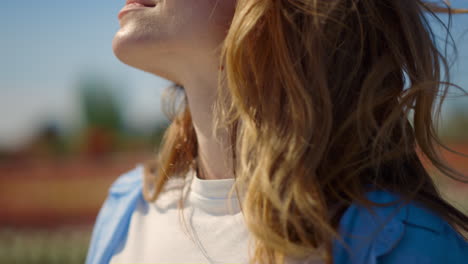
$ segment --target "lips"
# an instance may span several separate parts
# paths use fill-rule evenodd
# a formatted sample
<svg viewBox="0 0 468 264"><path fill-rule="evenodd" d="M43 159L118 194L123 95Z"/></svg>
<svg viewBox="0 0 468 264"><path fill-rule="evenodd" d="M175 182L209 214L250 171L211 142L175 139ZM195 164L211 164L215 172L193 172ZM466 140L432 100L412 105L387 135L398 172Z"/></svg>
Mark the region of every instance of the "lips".
<svg viewBox="0 0 468 264"><path fill-rule="evenodd" d="M127 0L125 5L122 9L117 16L119 20L127 13L132 11L143 10L144 10L148 8L154 8L159 0Z"/></svg>
<svg viewBox="0 0 468 264"><path fill-rule="evenodd" d="M133 3L140 4L146 7L152 7L156 6L156 3L152 0L127 0L126 3L126 5L132 4Z"/></svg>

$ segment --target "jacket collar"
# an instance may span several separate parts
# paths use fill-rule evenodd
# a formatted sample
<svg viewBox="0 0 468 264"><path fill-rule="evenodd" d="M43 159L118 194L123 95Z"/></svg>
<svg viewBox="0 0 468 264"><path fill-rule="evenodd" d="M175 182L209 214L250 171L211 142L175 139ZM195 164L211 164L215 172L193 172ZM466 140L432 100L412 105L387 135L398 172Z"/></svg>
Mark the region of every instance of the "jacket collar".
<svg viewBox="0 0 468 264"><path fill-rule="evenodd" d="M385 191L372 191L367 193L367 198L372 201L378 203L388 203L395 202L395 205L389 206L388 209L383 212L388 211L388 216L390 216L390 212L394 212L393 216L400 220L404 223L413 225L421 227L440 234L444 231L446 224L442 218L429 210L419 203L415 201L411 201L407 203L404 203L399 195L391 192ZM394 210L398 209L396 213Z"/></svg>
<svg viewBox="0 0 468 264"><path fill-rule="evenodd" d="M120 176L111 186L109 190L109 195L100 211L95 224L95 228L93 232L91 243L86 262L88 264L94 264L109 263L115 251L119 244L124 241L127 234L131 216L138 202L143 199L142 194L143 170L143 166L139 163L134 169Z"/></svg>
<svg viewBox="0 0 468 264"><path fill-rule="evenodd" d="M130 194L134 190L142 186L144 168L142 164L137 164L136 168L120 176L111 186L109 190L109 194L116 196L121 196Z"/></svg>

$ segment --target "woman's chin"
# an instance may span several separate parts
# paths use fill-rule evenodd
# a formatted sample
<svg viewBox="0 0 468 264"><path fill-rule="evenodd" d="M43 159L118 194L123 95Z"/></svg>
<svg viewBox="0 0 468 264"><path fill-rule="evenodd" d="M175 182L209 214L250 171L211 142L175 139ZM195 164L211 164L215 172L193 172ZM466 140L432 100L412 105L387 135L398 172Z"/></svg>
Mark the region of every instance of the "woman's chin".
<svg viewBox="0 0 468 264"><path fill-rule="evenodd" d="M140 41L134 36L128 32L123 31L119 31L114 37L112 41L112 49L116 57L122 62L131 66L137 66L132 64L136 63L134 62L140 60L140 57L144 57L144 54L138 54L142 52L140 51L147 50L142 47L141 39Z"/></svg>
<svg viewBox="0 0 468 264"><path fill-rule="evenodd" d="M162 61L159 59L152 59L150 55L146 52L141 51L147 51L148 47L143 47L137 43L131 41L127 39L122 39L116 36L112 42L112 46L114 54L121 62L129 66L158 76L167 79L171 79L171 76L167 73L168 65L162 66L156 63Z"/></svg>
<svg viewBox="0 0 468 264"><path fill-rule="evenodd" d="M127 63L126 60L131 57L128 45L125 45L122 40L118 39L118 37L117 37L113 39L112 43L112 47L114 54L118 59L124 63Z"/></svg>

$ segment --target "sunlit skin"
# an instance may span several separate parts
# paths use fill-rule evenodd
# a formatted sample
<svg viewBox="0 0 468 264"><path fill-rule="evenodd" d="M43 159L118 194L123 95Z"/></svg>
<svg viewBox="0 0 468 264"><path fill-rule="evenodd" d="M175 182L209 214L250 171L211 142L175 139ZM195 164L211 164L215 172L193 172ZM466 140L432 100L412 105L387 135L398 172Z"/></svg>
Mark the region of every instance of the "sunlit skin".
<svg viewBox="0 0 468 264"><path fill-rule="evenodd" d="M235 0L152 0L156 6L128 12L119 19L120 27L113 40L112 44L114 53L119 60L130 66L167 79L183 86L186 92L199 146L199 152L205 179L232 178L231 170L225 161L228 154L225 134L220 132L221 143L216 141L212 132L212 108L217 89L220 51L220 46L225 37L235 10Z"/></svg>

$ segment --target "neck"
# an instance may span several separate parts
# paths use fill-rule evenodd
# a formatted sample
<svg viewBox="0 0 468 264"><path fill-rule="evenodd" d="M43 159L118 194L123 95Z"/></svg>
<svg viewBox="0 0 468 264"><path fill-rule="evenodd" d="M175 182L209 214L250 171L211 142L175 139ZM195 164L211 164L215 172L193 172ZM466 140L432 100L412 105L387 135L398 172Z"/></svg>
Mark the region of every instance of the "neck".
<svg viewBox="0 0 468 264"><path fill-rule="evenodd" d="M196 134L198 145L198 166L202 174L203 179L218 179L233 178L232 167L232 160L230 157L230 152L229 139L227 131L216 131L217 137L213 134L213 106L215 101L217 90L217 71L213 74L204 76L211 76L214 78L201 78L193 76L182 84L184 87L187 97L193 124Z"/></svg>

